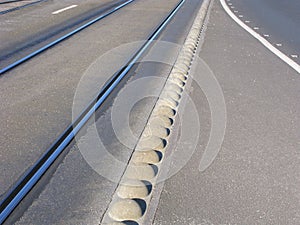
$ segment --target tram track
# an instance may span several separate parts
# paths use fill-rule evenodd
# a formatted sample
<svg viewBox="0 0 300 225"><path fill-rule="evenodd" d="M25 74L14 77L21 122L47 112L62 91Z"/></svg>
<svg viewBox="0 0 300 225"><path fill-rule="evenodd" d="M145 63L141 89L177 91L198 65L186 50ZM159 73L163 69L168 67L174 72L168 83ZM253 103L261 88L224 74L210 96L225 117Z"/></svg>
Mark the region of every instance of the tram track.
<svg viewBox="0 0 300 225"><path fill-rule="evenodd" d="M71 124L42 156L36 162L14 186L7 193L0 204L0 223L2 224L23 199L38 182L45 173L70 143L76 135L86 123L89 119L102 104L132 68L135 64L151 46L153 42L161 33L180 8L184 4L185 0L181 0L176 6L157 27L131 59L115 74L111 78L100 91L96 98L91 102L75 121ZM29 59L42 52L42 50L34 55L15 65L7 69L7 71L19 65ZM128 4L132 1L128 1ZM49 48L56 44L48 47Z"/></svg>
<svg viewBox="0 0 300 225"><path fill-rule="evenodd" d="M35 0L37 1L28 2L18 6L12 6L11 8L4 10L0 11L0 15L1 15L11 12L22 9L23 8L25 8L36 4L39 3L44 2L49 0ZM0 2L0 5L7 5L15 3L25 2L25 0L13 0L9 1L6 1Z"/></svg>
<svg viewBox="0 0 300 225"><path fill-rule="evenodd" d="M34 57L56 45L76 34L97 22L114 13L120 9L133 2L135 0L126 0L128 1L123 1L119 4L106 7L104 12L101 11L100 15L95 15L89 16L82 25L81 22L76 22L70 25L51 33L50 35L43 36L37 40L31 41L31 43L25 45L12 52L7 55L1 57L4 58L10 57L23 50L27 49L28 47L36 45L56 35L60 34L65 30L71 27L75 27L74 29L50 42L43 45L37 49L27 54L21 58L16 60L5 66L0 69L0 76L5 73L19 65Z"/></svg>

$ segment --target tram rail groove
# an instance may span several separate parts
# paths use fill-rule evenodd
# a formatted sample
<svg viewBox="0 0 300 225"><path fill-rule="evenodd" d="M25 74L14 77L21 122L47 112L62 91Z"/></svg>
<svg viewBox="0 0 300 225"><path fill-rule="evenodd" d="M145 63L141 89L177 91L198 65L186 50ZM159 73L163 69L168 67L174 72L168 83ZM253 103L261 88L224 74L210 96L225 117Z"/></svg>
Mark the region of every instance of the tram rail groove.
<svg viewBox="0 0 300 225"><path fill-rule="evenodd" d="M122 8L136 0L128 0L118 5L97 17L87 22L79 27L64 35L49 43L38 49L27 55L3 68L0 69L0 76L16 67L25 62L56 45L76 34L81 31L95 23L101 20L117 11ZM42 0L40 1L44 1L46 0Z"/></svg>
<svg viewBox="0 0 300 225"><path fill-rule="evenodd" d="M44 2L49 0L36 0L38 1L31 2L21 6L13 7L13 8L1 11L0 10L0 15L1 15L11 12L22 9L23 8L25 8L36 4L39 3ZM5 5L3 4L9 4L19 2L26 1L24 0L11 0L13 1L8 1L0 2L0 6L1 4Z"/></svg>
<svg viewBox="0 0 300 225"><path fill-rule="evenodd" d="M0 1L0 4L6 4L20 2L25 1L29 1L27 0L11 0L7 1Z"/></svg>
<svg viewBox="0 0 300 225"><path fill-rule="evenodd" d="M45 173L48 170L58 157L66 148L71 142L75 136L87 122L96 111L104 102L107 98L128 73L135 64L152 45L152 44L158 37L177 12L187 0L180 0L176 6L157 27L135 54L131 58L118 72L113 75L100 91L96 98L92 101L88 105L73 123L69 125L69 126L52 145L40 158L16 183L8 192L0 203L0 224L3 224L8 217L30 191L38 182Z"/></svg>

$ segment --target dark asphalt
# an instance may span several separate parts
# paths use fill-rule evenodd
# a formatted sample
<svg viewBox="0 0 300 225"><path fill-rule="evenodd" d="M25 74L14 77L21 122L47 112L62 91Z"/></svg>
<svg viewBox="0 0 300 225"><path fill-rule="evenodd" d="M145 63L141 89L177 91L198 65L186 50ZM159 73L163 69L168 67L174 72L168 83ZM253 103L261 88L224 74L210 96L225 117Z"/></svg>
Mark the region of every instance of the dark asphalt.
<svg viewBox="0 0 300 225"><path fill-rule="evenodd" d="M224 140L218 155L210 166L204 171L199 171L199 165L209 139L212 122L209 101L205 93L195 81L190 89L192 100L197 107L201 128L201 133L197 147L191 158L180 171L166 181L161 193L154 223L156 225L183 224L192 225L201 224L205 225L234 224L240 225L251 224L278 224L295 225L300 224L300 154L299 150L300 142L300 75L282 61L231 19L222 8L220 2L216 0L213 5L202 48L199 55L209 66L223 91L227 110L227 125ZM183 158L188 152L191 142L177 143L173 142L169 149L174 152L170 169L181 163ZM193 120L197 115L185 111L181 123L193 126ZM199 67L196 71L197 74L208 72Z"/></svg>
<svg viewBox="0 0 300 225"><path fill-rule="evenodd" d="M81 78L92 63L106 52L123 44L146 39L149 35L176 4L177 0L169 0L164 2L143 0L134 3L88 28L59 45L49 50L0 77L1 104L0 108L1 130L0 140L1 144L0 150L1 154L0 161L0 190L1 196L20 176L25 170L29 168L71 122L72 118L72 105L77 86ZM137 48L128 49L124 54L110 60L109 67L128 60ZM100 75L101 81L94 90L89 89L88 96L93 96L109 78L110 74Z"/></svg>
<svg viewBox="0 0 300 225"><path fill-rule="evenodd" d="M198 169L200 160L208 140L211 122L209 105L205 95L194 81L188 90L199 112L201 125L201 136L195 153L183 169L166 181L161 194L154 220L156 225L171 224L290 224L296 225L300 223L299 204L300 169L299 164L300 116L300 81L297 73L269 51L235 23L223 10L218 0L215 0L204 42L199 55L210 67L223 90L228 114L227 127L224 142L219 154L211 166L202 173ZM144 39L178 1L173 0L158 1L141 0L102 22L80 34L0 78L1 83L2 103L0 107L1 130L0 193L4 192L59 134L70 123L73 99L78 82L87 69L99 56L121 44ZM74 145L53 176L45 181L41 195L33 197L33 203L17 224L98 224L117 185L95 173L82 157L77 146ZM166 34L160 39L182 43L193 17L201 2L189 0L183 8L176 20L172 21ZM115 157L126 161L132 152L117 141L111 127L110 109L108 104L108 110L99 114L96 123L99 134ZM139 134L145 122L144 117L154 102L146 99L135 106L132 113L133 129ZM178 143L174 141L170 145L176 152L173 165L180 161L186 150L190 148L190 142ZM159 66L155 69L147 64L136 69L139 75L165 74L169 68ZM192 127L195 116L186 111L182 121ZM283 48L296 41L285 40ZM82 142L88 144L89 137L83 135ZM109 66L122 61L115 57ZM239 6L241 12L246 3ZM120 56L122 60L126 60L125 54ZM268 26L270 36L272 38L273 34ZM103 83L109 77L102 77ZM290 52L291 46L284 50ZM205 72L198 69L197 74Z"/></svg>
<svg viewBox="0 0 300 225"><path fill-rule="evenodd" d="M300 15L300 1L294 0L231 0L232 6L236 8L232 9L232 11L237 10L236 16L242 14L244 17L240 19L244 21L246 20L250 21L249 25L253 28L254 27L259 27L258 33L262 34L260 35L267 34L271 36L266 38L280 50L288 56L295 54L299 57L294 59L299 65L300 61ZM276 46L279 42L283 46Z"/></svg>
<svg viewBox="0 0 300 225"><path fill-rule="evenodd" d="M116 1L108 0L103 1L89 0L84 2L77 0L68 2L64 1L49 1L40 3L28 8L24 8L14 12L0 16L0 67L3 68L8 65L46 45L79 27L118 5L122 4L125 0ZM79 6L54 15L51 13L74 4Z"/></svg>
<svg viewBox="0 0 300 225"><path fill-rule="evenodd" d="M88 131L87 135L84 131L77 140L80 145L80 150L78 144L70 146L70 152L59 166L53 177L50 178L44 182L48 183L43 189L41 195L35 198L33 203L16 224L98 224L110 201L117 184L96 173L92 169L84 159L79 151L83 148L91 149L97 149L101 152L107 150L118 159L126 163L130 157L132 149L121 142L122 138L128 138L128 132L124 131L118 133L123 137L116 136L111 123L111 112L114 99L110 98L101 111L97 113L95 124L96 124L98 135L103 142L106 149L102 149L97 145ZM201 2L197 1L188 1L169 24L159 39L161 41L173 42L178 44L182 44L189 29L196 13L200 6ZM156 99L146 97L133 106L130 115L130 127L135 135L138 137L143 129ZM126 89L127 85L131 82L141 78L152 76L161 77L165 77L169 74L171 67L165 64L157 62L140 63L132 73L133 77L123 83L122 90ZM165 13L179 1L175 1L163 2L150 0L152 1L140 1L139 4L134 5L126 12L132 16L130 12L146 15L145 11L150 11L152 15L156 12L160 11ZM159 51L159 58L171 60L171 66L179 51L174 52L169 49L163 50L159 48L152 52L151 49L149 54L157 54ZM107 168L106 172L117 179L123 171L112 169L113 165L104 160L100 157L95 157L96 161ZM156 89L157 95L161 90L163 83L159 82L145 82L143 87L138 88L144 91L137 93L140 95L146 94L149 89ZM144 24L139 21L138 24Z"/></svg>

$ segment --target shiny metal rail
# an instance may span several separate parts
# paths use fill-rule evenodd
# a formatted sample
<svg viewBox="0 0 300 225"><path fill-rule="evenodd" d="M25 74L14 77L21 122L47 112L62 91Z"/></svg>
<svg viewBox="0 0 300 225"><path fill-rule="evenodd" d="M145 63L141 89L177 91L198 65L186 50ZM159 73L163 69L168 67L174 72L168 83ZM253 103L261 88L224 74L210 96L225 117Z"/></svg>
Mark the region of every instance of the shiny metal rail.
<svg viewBox="0 0 300 225"><path fill-rule="evenodd" d="M156 40L163 30L181 7L184 4L185 0L181 0L177 5L149 37L141 47L129 61L111 78L101 90L98 95L88 106L75 121L74 123L70 125L45 153L18 182L5 198L0 205L0 224L2 224L23 199L37 183L58 157L66 148L70 142L74 139L75 136L91 117L95 112L104 102L125 76L134 65L151 46L154 40Z"/></svg>
<svg viewBox="0 0 300 225"><path fill-rule="evenodd" d="M117 6L107 11L99 16L70 32L57 39L46 45L33 52L18 60L5 67L0 69L0 75L1 75L10 70L39 54L50 48L63 41L69 38L75 34L79 32L97 22L117 11L127 5L134 1L135 0L128 0Z"/></svg>

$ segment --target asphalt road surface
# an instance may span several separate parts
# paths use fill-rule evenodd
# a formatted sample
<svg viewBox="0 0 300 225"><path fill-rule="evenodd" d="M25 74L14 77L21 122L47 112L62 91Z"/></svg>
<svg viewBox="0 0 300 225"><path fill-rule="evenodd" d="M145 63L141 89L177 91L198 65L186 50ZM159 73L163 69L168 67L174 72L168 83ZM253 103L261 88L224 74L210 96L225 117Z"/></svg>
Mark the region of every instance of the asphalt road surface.
<svg viewBox="0 0 300 225"><path fill-rule="evenodd" d="M0 88L1 96L0 116L1 120L1 135L0 139L1 145L0 150L1 154L0 163L0 196L4 193L41 155L71 122L72 118L72 105L77 86L81 78L92 63L106 52L123 44L147 39L156 27L175 6L179 2L174 0L162 1L139 1L131 4L62 43L0 77L1 84ZM35 7L27 8L17 12L27 15L35 15L39 17L47 17L55 10L65 6L66 2L58 2L59 7L47 6L39 6L44 13L38 15ZM127 61L139 46L135 46L109 62L113 65ZM90 100L99 90L104 83L112 76L107 74L101 77L102 81L94 91L89 90ZM33 20L35 16L25 17L24 21ZM18 19L17 27L21 27L22 20ZM9 20L3 27L9 28Z"/></svg>
<svg viewBox="0 0 300 225"><path fill-rule="evenodd" d="M214 0L210 11L197 54L210 68L211 75L221 88L223 97L226 105L226 128L223 142L216 157L208 168L200 170L199 165L207 146L214 122L211 117L212 106L208 95L197 80L190 81L187 90L198 112L183 109L184 115L175 125L168 149L171 163L165 166L171 177L154 188L152 204L153 224L159 225L170 224L242 224L300 224L300 131L300 75L296 71L235 22L225 11L219 0ZM80 80L93 63L106 52L123 44L145 39L178 2L178 0L138 0L80 33L0 77L1 104L0 109L0 144L0 194L4 193L43 152L71 121L73 100ZM76 142L68 147L69 152L43 180L28 197L28 202L20 206L6 224L99 224L116 188L117 184L96 173L83 158ZM65 21L72 23L93 14L93 8L100 9L113 1L98 2L91 0L81 8L80 1L50 1L7 14L7 19L1 22L0 48L6 52L13 52L15 43L29 45L32 32L35 40L39 40L44 32L50 37L52 26L69 30L64 25ZM227 0L226 3L235 15L295 62L299 62L299 13L300 7L298 1L258 0ZM102 111L97 113L95 123L98 134L112 154L121 161L128 161L132 152L118 140L111 124L111 102L107 101ZM182 44L202 1L188 0L160 37L161 40ZM131 126L139 136L147 120L147 116L156 101L146 98L136 104L131 113ZM172 67L151 62L137 65L132 80L155 74L165 78ZM112 66L125 62L136 48L129 48L124 52L113 56L107 66ZM200 136L198 140L190 140L194 120L198 116L200 120ZM109 76L100 74L100 86L87 89L88 97L92 97ZM78 142L91 149L93 144L83 130ZM193 75L200 76L208 71L194 63ZM3 55L4 63L27 52L19 49L11 58ZM113 176L120 176L119 171L110 170L110 165L97 158ZM78 5L56 14L51 13L72 5ZM155 87L153 83L147 83L144 89ZM195 147L193 154L189 154L191 147ZM187 139L183 142L179 142L184 135ZM125 80L122 88L129 84ZM30 20L33 25L25 26Z"/></svg>
<svg viewBox="0 0 300 225"><path fill-rule="evenodd" d="M2 68L32 52L71 31L109 10L125 2L124 0L120 1L104 0L105 1L88 0L83 2L78 0L72 1L48 1L40 2L29 7L18 10L0 16L1 31L0 29L0 67Z"/></svg>
<svg viewBox="0 0 300 225"><path fill-rule="evenodd" d="M258 29L255 31L264 36L268 40L275 46L299 64L300 62L300 25L300 15L299 11L300 7L300 1L290 0L283 1L277 0L231 0L230 3L231 10L238 16L244 16L239 18L243 21L249 21L248 25L252 27Z"/></svg>
<svg viewBox="0 0 300 225"><path fill-rule="evenodd" d="M121 45L144 40L153 32L162 21L178 3L178 0L158 1L147 0L135 2L71 38L16 68L1 76L1 91L2 95L1 116L2 125L1 130L1 192L4 193L17 179L44 151L61 132L65 129L72 119L72 106L77 86L88 68L100 57L105 53ZM98 224L109 202L115 188L116 184L96 174L82 157L75 144L70 147L70 153L58 168L53 177L46 177L39 188L43 192L39 195L30 196L33 203L25 213L23 217L19 218L28 205L22 204L8 224L19 220L18 224ZM182 44L194 18L201 4L199 1L190 1L185 4L160 38L160 40ZM109 108L108 112L100 113L98 125L99 131L103 133L103 138L114 154L125 161L130 156L130 152L117 142L113 136L109 124ZM115 71L126 62L141 43L138 43L113 56L106 66ZM151 111L153 104L153 99L142 104L137 104L136 115L132 120L134 124L138 124L139 130L143 128L146 123L144 114ZM136 72L140 77L146 74L167 76L170 70L170 66L160 66L152 64L141 68ZM97 85L87 89L88 97L92 98L98 91L111 74L99 74ZM25 9L34 14L36 9L32 7ZM165 50L162 55L170 57ZM46 11L47 7L41 7ZM148 88L152 88L149 83ZM74 212L78 212L75 217ZM142 122L138 122L142 118Z"/></svg>
<svg viewBox="0 0 300 225"><path fill-rule="evenodd" d="M208 65L222 88L227 109L227 125L224 140L217 156L211 165L204 171L199 171L199 165L205 151L206 146L210 136L211 120L209 100L195 81L192 85L191 91L194 101L198 108L202 130L198 145L192 157L179 172L166 181L160 196L154 224L158 225L171 224L300 224L300 216L299 212L300 204L300 154L299 150L300 130L300 75L231 19L224 10L219 1L214 1L203 45L199 55ZM179 163L189 147L188 143L175 150L174 162ZM244 8L244 15L254 15L259 13L252 11L257 8L245 7L259 1L240 1ZM260 1L266 3L260 5L259 12L269 12L270 8L267 3L275 7L279 1ZM196 116L185 111L183 122L192 125L192 119ZM283 12L278 11L278 17L290 14L287 6ZM299 12L299 7L294 10L295 4L290 11L293 20L295 12ZM257 18L257 26L266 25L262 19ZM282 24L277 28L282 30L288 28L289 24ZM206 71L196 70L199 74ZM260 17L269 17L265 13ZM293 40L294 36L290 36L288 40ZM281 1L283 5L289 1ZM282 37L283 44L286 39Z"/></svg>

